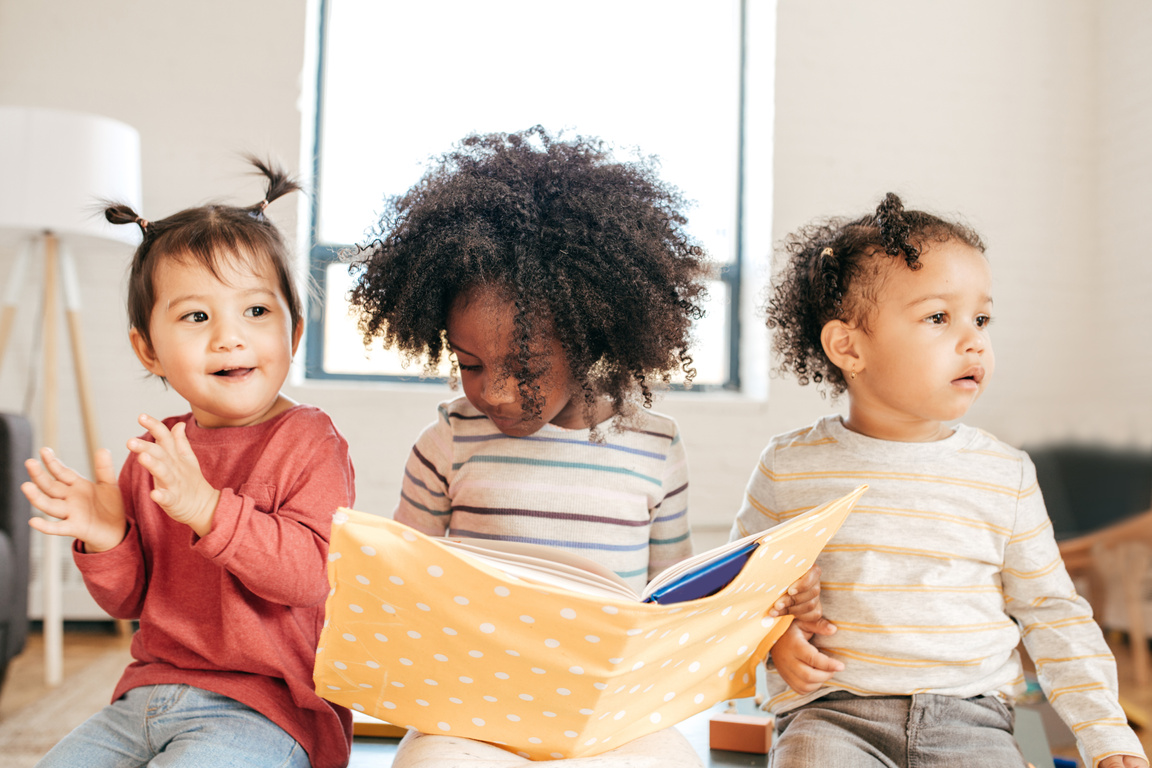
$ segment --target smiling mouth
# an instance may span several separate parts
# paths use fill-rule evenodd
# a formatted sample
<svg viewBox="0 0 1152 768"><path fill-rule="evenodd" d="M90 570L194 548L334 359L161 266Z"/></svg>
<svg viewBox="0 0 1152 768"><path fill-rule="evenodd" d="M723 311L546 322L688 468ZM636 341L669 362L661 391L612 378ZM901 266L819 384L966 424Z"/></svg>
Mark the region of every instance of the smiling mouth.
<svg viewBox="0 0 1152 768"><path fill-rule="evenodd" d="M240 377L245 375L252 371L252 368L229 368L217 371L212 375L220 377Z"/></svg>

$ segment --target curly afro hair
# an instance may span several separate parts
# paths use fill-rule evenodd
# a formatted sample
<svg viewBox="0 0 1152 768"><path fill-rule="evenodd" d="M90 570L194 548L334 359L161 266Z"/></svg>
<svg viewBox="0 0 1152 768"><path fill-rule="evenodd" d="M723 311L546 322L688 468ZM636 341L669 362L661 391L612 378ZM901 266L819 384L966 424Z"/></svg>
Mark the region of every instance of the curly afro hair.
<svg viewBox="0 0 1152 768"><path fill-rule="evenodd" d="M349 297L360 313L359 325L366 345L379 338L410 361L423 360L425 373L433 372L446 352L445 328L453 299L482 286L496 288L514 304L514 325L518 353L507 374L516 378L526 415L540 415L539 368L530 364L533 339L550 327L561 344L574 379L582 390L587 414L603 396L611 399L616 413L627 413L639 395L645 407L651 406L651 383L668 382L676 369L694 377L689 348L692 320L701 317L708 265L701 247L684 232L686 203L677 189L658 180L652 158L617 163L600 140L581 137L566 142L537 126L522 132L470 136L436 161L413 188L390 201L371 239L351 253L356 281ZM452 384L459 374L452 360Z"/></svg>
<svg viewBox="0 0 1152 768"><path fill-rule="evenodd" d="M794 374L802 386L814 382L835 398L848 388L841 372L829 359L822 346L821 333L826 323L837 319L866 327L887 260L882 257L900 258L912 270L920 269L920 252L931 243L956 241L984 252L985 246L978 234L967 226L921 211L905 210L899 196L888 192L874 213L857 219L831 218L811 223L788 236L779 250L788 259L774 281L766 306L767 327L774 330L773 347L779 359L777 372Z"/></svg>

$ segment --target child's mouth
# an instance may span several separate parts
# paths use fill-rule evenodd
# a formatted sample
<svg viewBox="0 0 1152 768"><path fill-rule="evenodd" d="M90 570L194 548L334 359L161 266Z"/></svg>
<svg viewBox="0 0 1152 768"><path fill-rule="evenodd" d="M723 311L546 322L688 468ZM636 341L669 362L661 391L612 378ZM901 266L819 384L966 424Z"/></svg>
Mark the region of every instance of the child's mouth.
<svg viewBox="0 0 1152 768"><path fill-rule="evenodd" d="M961 382L970 382L978 386L984 377L985 372L982 366L977 366L966 371L964 375L954 380L954 383Z"/></svg>
<svg viewBox="0 0 1152 768"><path fill-rule="evenodd" d="M212 375L223 377L240 377L245 375L252 371L252 368L229 368L217 371Z"/></svg>
<svg viewBox="0 0 1152 768"><path fill-rule="evenodd" d="M499 427L505 427L505 428L513 426L520 422L519 418L496 415L493 415L489 418Z"/></svg>

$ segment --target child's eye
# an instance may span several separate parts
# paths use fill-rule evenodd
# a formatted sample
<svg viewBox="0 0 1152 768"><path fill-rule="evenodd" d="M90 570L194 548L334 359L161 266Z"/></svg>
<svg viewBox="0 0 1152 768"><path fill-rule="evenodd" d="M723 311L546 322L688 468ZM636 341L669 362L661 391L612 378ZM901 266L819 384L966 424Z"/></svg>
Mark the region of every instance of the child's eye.
<svg viewBox="0 0 1152 768"><path fill-rule="evenodd" d="M931 315L926 318L927 322L938 325L943 324L947 321L947 314L943 312L939 312Z"/></svg>
<svg viewBox="0 0 1152 768"><path fill-rule="evenodd" d="M186 314L180 318L183 320L187 320L194 323L202 323L208 321L208 316L206 312L200 311L195 311Z"/></svg>
<svg viewBox="0 0 1152 768"><path fill-rule="evenodd" d="M455 350L449 349L449 353L452 359L456 364L458 371L463 372L472 373L482 370L482 364L465 364L461 362Z"/></svg>
<svg viewBox="0 0 1152 768"><path fill-rule="evenodd" d="M986 328L991 324L992 320L991 316L985 315L981 315L976 318L976 324L978 328Z"/></svg>
<svg viewBox="0 0 1152 768"><path fill-rule="evenodd" d="M261 317L269 312L268 308L261 306L254 306L245 311L245 317Z"/></svg>

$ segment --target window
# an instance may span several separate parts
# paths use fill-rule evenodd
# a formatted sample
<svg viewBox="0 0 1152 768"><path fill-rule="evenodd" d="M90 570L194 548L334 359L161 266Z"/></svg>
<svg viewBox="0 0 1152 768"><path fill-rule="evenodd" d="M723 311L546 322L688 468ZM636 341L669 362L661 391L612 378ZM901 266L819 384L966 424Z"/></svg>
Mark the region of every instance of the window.
<svg viewBox="0 0 1152 768"><path fill-rule="evenodd" d="M428 163L469 133L510 132L541 124L554 133L595 136L609 143L620 160L637 151L660 158L660 176L696 203L689 211L689 229L721 267L720 277L711 284L707 316L697 325L696 385L738 388L739 297L744 201L744 78L745 0L702 3L695 0L582 0L578 3L507 0L480 3L457 0L417 3L382 3L371 0L323 0L322 9L316 180L311 268L324 298L308 324L307 376L317 378L416 380L420 367L403 368L396 354L379 348L365 350L346 301L350 278L338 252L363 238L377 220L386 198L402 193L420 178Z"/></svg>

